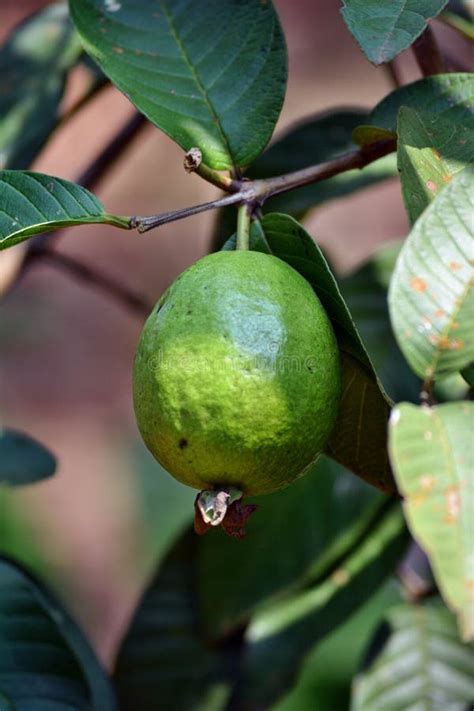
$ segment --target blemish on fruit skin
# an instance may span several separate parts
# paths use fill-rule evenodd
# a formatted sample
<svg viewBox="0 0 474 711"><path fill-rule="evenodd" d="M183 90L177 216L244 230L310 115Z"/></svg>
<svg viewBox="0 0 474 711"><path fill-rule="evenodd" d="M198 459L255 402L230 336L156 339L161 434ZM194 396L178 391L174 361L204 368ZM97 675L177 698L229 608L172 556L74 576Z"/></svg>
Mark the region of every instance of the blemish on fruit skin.
<svg viewBox="0 0 474 711"><path fill-rule="evenodd" d="M436 192L438 188L437 189L437 185L431 180L428 180L426 183L426 187L432 192Z"/></svg>
<svg viewBox="0 0 474 711"><path fill-rule="evenodd" d="M410 281L410 286L414 291L419 292L424 292L426 291L428 287L426 281L420 277L416 276L417 277L412 277Z"/></svg>
<svg viewBox="0 0 474 711"><path fill-rule="evenodd" d="M445 316L446 316L446 312L442 309L438 309L434 312L434 316L437 318L441 318Z"/></svg>
<svg viewBox="0 0 474 711"><path fill-rule="evenodd" d="M424 439L428 441L432 439L432 432L428 430L424 432Z"/></svg>
<svg viewBox="0 0 474 711"><path fill-rule="evenodd" d="M450 175L444 175L442 178L442 179L445 184L449 184L452 180L452 176Z"/></svg>
<svg viewBox="0 0 474 711"><path fill-rule="evenodd" d="M461 269L462 269L462 264L458 262L454 261L450 261L452 262L449 262L448 266L451 271L457 271Z"/></svg>
<svg viewBox="0 0 474 711"><path fill-rule="evenodd" d="M185 449L188 445L188 440L185 438L181 438L179 442L179 446L180 450L181 450Z"/></svg>
<svg viewBox="0 0 474 711"><path fill-rule="evenodd" d="M434 156L438 161L441 160L441 156L439 152L436 148L432 147L431 149Z"/></svg>

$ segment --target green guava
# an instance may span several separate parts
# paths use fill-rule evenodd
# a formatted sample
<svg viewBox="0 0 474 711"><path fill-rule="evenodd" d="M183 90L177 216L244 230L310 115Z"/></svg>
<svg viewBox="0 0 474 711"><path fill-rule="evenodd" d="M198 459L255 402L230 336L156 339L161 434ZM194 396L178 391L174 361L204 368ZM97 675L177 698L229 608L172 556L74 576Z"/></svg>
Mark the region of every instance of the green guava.
<svg viewBox="0 0 474 711"><path fill-rule="evenodd" d="M134 404L139 429L149 450L165 469L178 480L196 489L219 490L230 486L246 495L265 494L285 487L301 475L323 450L335 423L340 397L340 357L333 329L324 309L308 283L290 266L278 258L254 251L224 251L204 257L179 276L159 301L145 324L137 350L134 369Z"/></svg>

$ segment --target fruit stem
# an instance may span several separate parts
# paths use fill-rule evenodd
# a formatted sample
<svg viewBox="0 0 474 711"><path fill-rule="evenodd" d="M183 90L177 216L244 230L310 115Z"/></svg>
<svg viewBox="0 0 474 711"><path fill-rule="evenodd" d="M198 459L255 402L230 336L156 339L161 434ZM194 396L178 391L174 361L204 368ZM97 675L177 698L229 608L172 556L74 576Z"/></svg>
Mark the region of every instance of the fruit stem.
<svg viewBox="0 0 474 711"><path fill-rule="evenodd" d="M238 208L237 233L236 250L249 250L251 214L251 206L244 204Z"/></svg>

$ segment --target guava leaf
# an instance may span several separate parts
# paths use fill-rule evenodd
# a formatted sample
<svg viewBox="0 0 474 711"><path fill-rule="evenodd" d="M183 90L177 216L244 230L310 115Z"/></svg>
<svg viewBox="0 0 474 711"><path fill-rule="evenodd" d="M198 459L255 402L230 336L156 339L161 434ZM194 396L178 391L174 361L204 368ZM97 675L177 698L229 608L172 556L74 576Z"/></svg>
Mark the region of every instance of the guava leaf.
<svg viewBox="0 0 474 711"><path fill-rule="evenodd" d="M339 284L343 295L379 378L391 399L396 402L403 400L418 401L422 383L412 372L402 354L395 339L391 325L388 308L388 287L398 255L403 245L403 241L396 241L379 247L366 262L354 272L341 280Z"/></svg>
<svg viewBox="0 0 474 711"><path fill-rule="evenodd" d="M225 666L225 654L207 645L201 632L196 602L196 550L200 542L193 531L187 531L172 548L139 604L119 653L114 674L121 711L156 711L158 699L159 706L167 711L193 711L198 708L207 711L223 711L229 696L229 686L226 681Z"/></svg>
<svg viewBox="0 0 474 711"><path fill-rule="evenodd" d="M298 271L311 284L332 321L342 355L343 394L338 419L326 450L329 455L374 486L388 493L394 492L394 487L386 448L387 430L390 402L384 392L335 279L321 251L301 225L288 215L271 213L255 224L252 229L252 238L257 247L274 255L285 261Z"/></svg>
<svg viewBox="0 0 474 711"><path fill-rule="evenodd" d="M309 117L291 127L275 140L269 147L250 167L247 173L248 177L256 179L274 176L297 170L333 159L356 147L352 139L353 130L368 119L368 112L361 109L338 109ZM296 189L273 197L266 201L263 207L264 212L278 212L287 213L299 219L309 210L324 202L347 195L386 179L397 176L396 155L388 155L358 170L346 171L326 180ZM232 206L219 210L215 231L215 241L217 250L222 245L229 235L235 231L237 222L237 209Z"/></svg>
<svg viewBox="0 0 474 711"><path fill-rule="evenodd" d="M0 557L0 692L10 703L13 709L40 709L46 711L91 711L96 708L105 711L116 711L114 696L106 676L87 641L69 616L43 587L9 558Z"/></svg>
<svg viewBox="0 0 474 711"><path fill-rule="evenodd" d="M367 590L374 592L393 571L405 550L408 539L400 507L392 505L353 550L340 560L329 575L316 579L302 589L279 600L269 601L252 619L245 632L241 666L241 677L235 695L242 709L269 708L292 683L307 653L315 644L336 628L367 600Z"/></svg>
<svg viewBox="0 0 474 711"><path fill-rule="evenodd" d="M359 668L360 658L387 609L401 601L400 589L393 580L389 580L353 614L322 641L315 644L314 648L304 660L296 682L278 702L271 707L271 711L335 711L349 708L351 687L352 680Z"/></svg>
<svg viewBox="0 0 474 711"><path fill-rule="evenodd" d="M368 124L396 131L398 110L403 106L414 109L443 121L449 122L453 125L461 125L466 121L471 121L474 104L474 73L450 73L429 76L404 86L392 92L376 105L370 114Z"/></svg>
<svg viewBox="0 0 474 711"><path fill-rule="evenodd" d="M404 403L394 408L390 422L390 454L399 489L405 498L405 510L407 521L413 535L429 557L438 585L446 602L458 615L460 629L465 639L474 639L474 561L472 555L472 523L474 519L474 490L472 484L472 474L474 470L474 450L472 444L472 434L474 427L474 403L470 402L446 403L429 409Z"/></svg>
<svg viewBox="0 0 474 711"><path fill-rule="evenodd" d="M125 229L129 229L129 219L106 213L98 199L87 190L71 182L39 173L5 170L0 172L0 251L19 243L36 234L69 226L85 224L108 224Z"/></svg>
<svg viewBox="0 0 474 711"><path fill-rule="evenodd" d="M347 26L368 59L375 65L390 61L414 42L427 27L427 20L437 16L447 4L448 0L426 0L421 3L417 0L345 0L341 11Z"/></svg>
<svg viewBox="0 0 474 711"><path fill-rule="evenodd" d="M284 490L256 499L257 512L248 520L246 538L236 541L219 531L212 532L202 538L197 553L202 620L208 635L213 638L223 637L233 632L255 612L266 600L302 585L308 576L322 575L333 567L336 561L350 550L369 527L384 499L374 488L368 486L335 462L323 456L312 467L310 471ZM280 563L275 566L275 555Z"/></svg>
<svg viewBox="0 0 474 711"><path fill-rule="evenodd" d="M474 162L474 113L461 124L443 120L438 117L419 113L412 109L401 107L398 116L398 165L401 176L402 193L409 218L413 224L427 206L451 180L455 175Z"/></svg>
<svg viewBox="0 0 474 711"><path fill-rule="evenodd" d="M296 124L275 140L250 168L247 175L252 178L266 178L297 170L331 160L355 148L352 135L355 128L368 119L368 113L362 109L341 109L315 115ZM346 171L332 178L285 193L271 198L265 203L264 210L268 212L284 212L298 218L311 208L328 201L349 194L378 182L397 175L395 156L386 156L361 169Z"/></svg>
<svg viewBox="0 0 474 711"><path fill-rule="evenodd" d="M474 388L474 362L472 363L471 363L467 366L461 371L461 374L464 379L469 385L472 388Z"/></svg>
<svg viewBox="0 0 474 711"><path fill-rule="evenodd" d="M395 334L400 347L412 369L422 378L435 378L460 371L474 360L474 330L472 326L472 315L474 311L474 297L473 280L474 270L473 229L472 218L474 207L474 169L468 168L456 176L426 209L415 224L399 256L391 284L389 295L390 314Z"/></svg>
<svg viewBox="0 0 474 711"><path fill-rule="evenodd" d="M28 569L43 576L48 573L47 564L39 541L37 532L28 511L23 505L23 501L18 495L19 489L11 487L3 486L0 490L0 555L7 556L14 559L20 563L26 565Z"/></svg>
<svg viewBox="0 0 474 711"><path fill-rule="evenodd" d="M138 4L133 0L105 3L101 0L70 0L71 13L86 48L106 74L140 111L186 151L195 146L200 148L204 163L215 169L228 169L249 164L261 153L271 136L282 105L286 86L287 64L285 40L271 0L211 0L199 3L188 0L144 0Z"/></svg>
<svg viewBox="0 0 474 711"><path fill-rule="evenodd" d="M49 6L33 15L16 27L0 50L0 169L9 168L22 169L27 168L43 146L56 124L68 71L76 64L82 51L80 41L69 18L67 4L58 3Z"/></svg>
<svg viewBox="0 0 474 711"><path fill-rule="evenodd" d="M351 711L373 711L377 709L389 709L393 711L428 708L432 711L468 711L474 698L474 684L472 672L474 665L474 649L459 642L454 618L444 606L432 603L423 605L406 604L395 607L388 611L386 619L374 637L375 656L371 655L366 668L355 678ZM383 635L385 642L381 648L377 641Z"/></svg>
<svg viewBox="0 0 474 711"><path fill-rule="evenodd" d="M23 433L13 430L0 428L0 484L21 485L33 483L53 475L56 469L56 461L53 455L41 444Z"/></svg>

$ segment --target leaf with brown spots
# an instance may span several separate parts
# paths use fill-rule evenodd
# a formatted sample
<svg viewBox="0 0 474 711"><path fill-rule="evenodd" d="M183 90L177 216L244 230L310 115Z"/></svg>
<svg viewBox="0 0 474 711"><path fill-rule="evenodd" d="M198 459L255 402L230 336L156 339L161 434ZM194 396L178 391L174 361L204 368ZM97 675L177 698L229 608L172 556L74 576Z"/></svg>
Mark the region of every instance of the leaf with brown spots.
<svg viewBox="0 0 474 711"><path fill-rule="evenodd" d="M474 329L473 325L474 303L474 266L472 262L474 251L473 225L474 203L474 169L469 167L454 178L416 222L399 256L392 279L389 295L390 316L398 343L412 369L423 379L433 379L460 371L474 360Z"/></svg>
<svg viewBox="0 0 474 711"><path fill-rule="evenodd" d="M472 444L472 434L474 430L474 402L457 402L444 404L433 408L419 407L404 403L394 409L391 416L389 441L391 460L398 486L405 499L404 505L407 521L413 535L429 557L437 583L447 604L458 616L459 626L464 640L474 639L474 558L473 554L474 490L472 483L474 468L474 448Z"/></svg>
<svg viewBox="0 0 474 711"><path fill-rule="evenodd" d="M410 219L412 224L430 203L450 182L455 175L474 162L474 113L460 123L440 118L435 114L422 114L411 108L403 107L398 112L398 148L397 155L404 201Z"/></svg>

